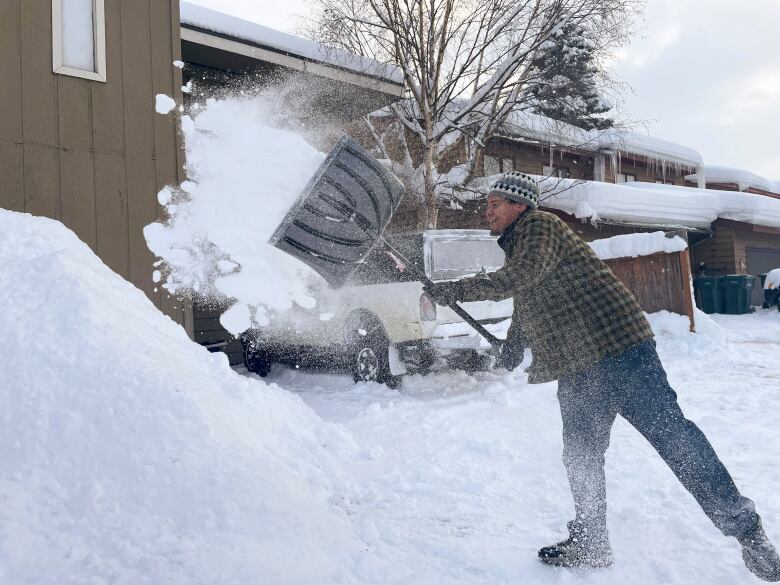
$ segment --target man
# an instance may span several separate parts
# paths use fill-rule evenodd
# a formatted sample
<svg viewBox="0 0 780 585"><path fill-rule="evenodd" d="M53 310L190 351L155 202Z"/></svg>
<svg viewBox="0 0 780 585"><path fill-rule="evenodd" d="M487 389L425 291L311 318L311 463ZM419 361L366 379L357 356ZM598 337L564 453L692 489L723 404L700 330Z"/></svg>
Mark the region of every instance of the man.
<svg viewBox="0 0 780 585"><path fill-rule="evenodd" d="M575 505L575 519L568 524L569 539L540 549L539 556L546 564L569 567L607 567L613 562L607 529L604 459L613 422L619 413L649 441L723 534L738 538L746 566L761 579L780 582L780 558L764 532L752 501L742 496L701 430L683 415L656 352L652 331L636 299L586 244L555 215L538 210L538 186L530 176L513 171L502 176L488 192L486 219L506 254L505 266L495 272L427 287L428 292L444 306L459 301L496 300L513 297L514 311L510 331L521 329L535 356L528 373L531 384L558 380L558 392L563 424L563 459Z"/></svg>

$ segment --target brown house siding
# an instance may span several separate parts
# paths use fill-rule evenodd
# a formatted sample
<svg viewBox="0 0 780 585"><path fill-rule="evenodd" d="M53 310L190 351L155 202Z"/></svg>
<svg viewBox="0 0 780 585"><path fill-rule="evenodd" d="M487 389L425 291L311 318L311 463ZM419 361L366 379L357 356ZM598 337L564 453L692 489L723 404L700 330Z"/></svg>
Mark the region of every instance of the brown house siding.
<svg viewBox="0 0 780 585"><path fill-rule="evenodd" d="M748 249L776 250L780 250L780 229L775 229L766 227L743 224L739 228L735 229L734 249L736 269L736 274L747 274L749 265L748 262Z"/></svg>
<svg viewBox="0 0 780 585"><path fill-rule="evenodd" d="M497 139L489 143L486 153L502 159L512 159L514 168L502 168L502 172L515 170L537 175L543 174L543 166L549 166L568 169L571 178L575 179L592 180L594 175L594 159L593 155L578 154L549 147L541 144L523 143L505 139Z"/></svg>
<svg viewBox="0 0 780 585"><path fill-rule="evenodd" d="M711 274L717 275L726 274L748 274L748 249L775 250L780 251L780 229L758 226L730 220L718 219L713 224L713 230L712 237L705 239L692 245L692 259L695 267L699 262L705 262Z"/></svg>
<svg viewBox="0 0 780 585"><path fill-rule="evenodd" d="M51 0L4 0L0 8L0 97L0 207L59 219L88 244L109 267L144 291L155 304L182 324L186 318L180 302L156 291L152 278L154 257L145 245L142 228L163 214L156 201L157 190L181 179L183 157L174 116L162 116L155 113L155 93L165 93L181 101L181 71L171 64L180 57L179 5L177 0L105 0L107 81L103 83L52 73L52 4Z"/></svg>
<svg viewBox="0 0 780 585"><path fill-rule="evenodd" d="M735 237L734 230L720 226L714 225L712 235L692 243L691 253L694 272L699 263L703 262L707 267L710 274L714 275L731 274L735 273L736 263L734 248Z"/></svg>

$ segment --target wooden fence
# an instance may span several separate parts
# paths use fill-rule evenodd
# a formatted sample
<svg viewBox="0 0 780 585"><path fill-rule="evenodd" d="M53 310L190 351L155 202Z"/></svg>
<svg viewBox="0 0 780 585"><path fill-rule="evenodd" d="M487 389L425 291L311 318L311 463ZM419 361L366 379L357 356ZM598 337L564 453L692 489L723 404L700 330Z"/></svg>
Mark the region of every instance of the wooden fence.
<svg viewBox="0 0 780 585"><path fill-rule="evenodd" d="M690 330L694 331L693 301L691 286L691 273L688 249L680 252L670 253L658 253L651 255L632 258L618 258L605 261L613 272L634 294L644 311L649 313L664 310L688 316L690 323Z"/></svg>

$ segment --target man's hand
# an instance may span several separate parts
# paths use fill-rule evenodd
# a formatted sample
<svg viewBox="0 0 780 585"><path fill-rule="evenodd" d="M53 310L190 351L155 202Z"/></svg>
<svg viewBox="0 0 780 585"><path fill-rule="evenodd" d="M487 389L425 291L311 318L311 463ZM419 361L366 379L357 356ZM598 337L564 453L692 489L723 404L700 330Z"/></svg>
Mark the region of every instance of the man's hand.
<svg viewBox="0 0 780 585"><path fill-rule="evenodd" d="M518 367L523 360L524 354L524 349L523 345L511 342L507 342L502 346L500 355L496 363L496 368L504 368L511 372Z"/></svg>
<svg viewBox="0 0 780 585"><path fill-rule="evenodd" d="M457 301L461 299L464 293L461 281L445 281L447 282L432 283L428 284L423 287L424 291L430 295L439 305L446 306L452 305Z"/></svg>

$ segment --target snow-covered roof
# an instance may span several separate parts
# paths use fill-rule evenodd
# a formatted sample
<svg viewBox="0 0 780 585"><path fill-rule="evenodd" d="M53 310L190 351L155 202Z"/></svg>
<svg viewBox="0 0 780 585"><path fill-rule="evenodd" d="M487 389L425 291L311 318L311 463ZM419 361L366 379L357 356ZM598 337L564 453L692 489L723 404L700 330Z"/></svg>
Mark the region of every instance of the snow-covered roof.
<svg viewBox="0 0 780 585"><path fill-rule="evenodd" d="M394 65L381 63L371 59L340 50L327 47L313 41L305 39L252 22L184 1L180 5L180 20L182 25L207 30L261 46L272 50L378 78L398 84L403 82L402 72Z"/></svg>
<svg viewBox="0 0 780 585"><path fill-rule="evenodd" d="M780 228L780 200L756 194L638 182L617 184L598 182L539 178L543 193L539 200L542 206L560 210L580 218L597 219L646 225L679 226L693 228L708 228L718 217L758 225Z"/></svg>
<svg viewBox="0 0 780 585"><path fill-rule="evenodd" d="M557 146L571 147L610 154L630 154L657 161L663 164L680 165L690 167L698 167L703 164L702 154L688 147L639 133L622 131L614 128L605 130L586 130L530 112L524 111L512 113L503 127L512 136L518 136Z"/></svg>
<svg viewBox="0 0 780 585"><path fill-rule="evenodd" d="M706 183L735 184L742 190L753 188L780 194L780 180L770 180L746 170L731 167L711 165L704 165L703 172ZM685 176L686 180L694 182L698 181L699 175L695 173Z"/></svg>
<svg viewBox="0 0 780 585"><path fill-rule="evenodd" d="M703 158L700 153L688 147L647 135L633 132L623 132L613 129L598 131L602 150L633 154L652 159L660 160L673 164L680 164L695 167L703 165Z"/></svg>
<svg viewBox="0 0 780 585"><path fill-rule="evenodd" d="M599 143L592 133L581 128L534 113L526 111L517 111L511 113L503 125L503 130L511 137L520 137L553 145L564 146L574 146L587 150L599 150Z"/></svg>

